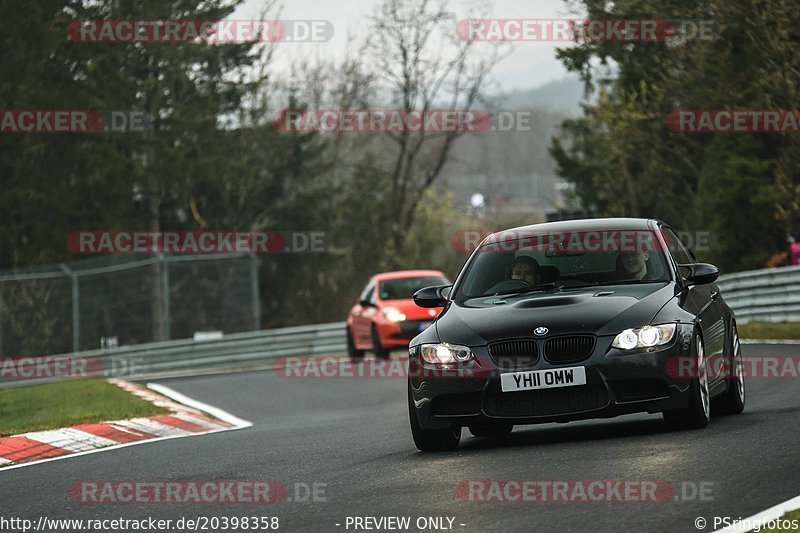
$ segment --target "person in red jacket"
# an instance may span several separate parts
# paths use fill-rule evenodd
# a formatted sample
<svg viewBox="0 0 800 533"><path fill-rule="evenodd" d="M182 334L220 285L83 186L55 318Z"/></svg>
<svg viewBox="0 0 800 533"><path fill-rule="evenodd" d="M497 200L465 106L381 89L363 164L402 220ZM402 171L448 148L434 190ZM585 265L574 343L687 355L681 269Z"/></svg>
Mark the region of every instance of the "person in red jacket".
<svg viewBox="0 0 800 533"><path fill-rule="evenodd" d="M800 242L794 242L793 240L790 244L790 265L800 266Z"/></svg>

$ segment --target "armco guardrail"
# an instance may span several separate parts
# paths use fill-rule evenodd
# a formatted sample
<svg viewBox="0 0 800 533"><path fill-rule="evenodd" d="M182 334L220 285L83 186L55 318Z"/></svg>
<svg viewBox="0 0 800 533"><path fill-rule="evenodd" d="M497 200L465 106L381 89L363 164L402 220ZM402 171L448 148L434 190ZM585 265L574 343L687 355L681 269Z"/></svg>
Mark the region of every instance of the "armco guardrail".
<svg viewBox="0 0 800 533"><path fill-rule="evenodd" d="M737 273L721 276L717 283L725 300L735 313L738 323L746 323L750 321L785 322L800 322L800 266L791 266Z"/></svg>
<svg viewBox="0 0 800 533"><path fill-rule="evenodd" d="M98 371L104 376L137 379L158 375L183 374L210 369L240 369L257 367L274 358L295 355L343 355L346 349L345 322L283 328L227 335L219 339L203 341L181 340L146 344L110 350L86 351L56 356L45 356L42 361L64 358L75 358L86 364L92 376ZM33 371L33 375L16 375L36 368L36 359L26 365L0 365L0 388L34 384L49 381L56 378L41 376L56 367L54 363Z"/></svg>

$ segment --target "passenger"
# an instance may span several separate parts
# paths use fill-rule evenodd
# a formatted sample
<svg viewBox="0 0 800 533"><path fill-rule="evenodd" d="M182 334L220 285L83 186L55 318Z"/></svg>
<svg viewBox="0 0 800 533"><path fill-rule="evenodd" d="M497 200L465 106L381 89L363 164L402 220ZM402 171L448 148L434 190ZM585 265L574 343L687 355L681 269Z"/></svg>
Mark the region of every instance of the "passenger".
<svg viewBox="0 0 800 533"><path fill-rule="evenodd" d="M526 282L531 285L535 285L539 283L540 279L540 272L539 263L531 257L527 256L520 256L515 259L512 269L511 276L511 280L521 280Z"/></svg>

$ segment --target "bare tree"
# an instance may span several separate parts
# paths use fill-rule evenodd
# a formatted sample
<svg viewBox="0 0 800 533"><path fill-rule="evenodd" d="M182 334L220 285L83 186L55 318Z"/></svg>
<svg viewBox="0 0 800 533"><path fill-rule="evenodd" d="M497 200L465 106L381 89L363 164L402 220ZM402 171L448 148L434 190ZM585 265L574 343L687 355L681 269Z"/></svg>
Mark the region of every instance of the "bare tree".
<svg viewBox="0 0 800 533"><path fill-rule="evenodd" d="M473 109L491 70L503 56L499 47L493 43L460 40L456 34L456 20L446 0L385 0L371 18L371 33L365 44L363 56L374 68L384 84L387 103L404 112L418 111L424 114L431 110L467 111ZM414 221L416 210L426 191L435 183L449 159L454 143L464 133L458 130L430 133L422 129L412 132L405 129L398 133L386 133L394 147L388 158L388 167L380 182L386 213L388 243L393 247L392 255L402 254L407 236Z"/></svg>

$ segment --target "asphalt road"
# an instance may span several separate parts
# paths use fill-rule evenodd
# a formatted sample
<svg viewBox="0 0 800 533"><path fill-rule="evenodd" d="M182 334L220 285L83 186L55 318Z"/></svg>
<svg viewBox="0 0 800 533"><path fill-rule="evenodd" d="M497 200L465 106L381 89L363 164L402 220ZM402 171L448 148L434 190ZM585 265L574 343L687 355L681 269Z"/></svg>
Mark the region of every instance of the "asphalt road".
<svg viewBox="0 0 800 533"><path fill-rule="evenodd" d="M796 379L762 379L749 381L746 411L741 415L715 418L706 430L668 432L658 415L632 415L608 420L518 427L503 441L473 438L465 428L460 449L451 453L421 454L414 447L408 427L404 379L290 379L265 371L242 373L163 380L159 383L255 423L249 429L129 447L0 473L0 517L101 518L172 518L206 516L278 516L282 531L346 531L347 516L410 516L413 524L418 517L451 517L455 531L695 531L695 517L705 517L708 532L714 516L746 517L800 494L800 381ZM326 501L288 501L266 505L152 505L87 505L74 503L68 496L69 485L81 480L278 480L288 484L290 498L296 500L295 484L317 484ZM459 481L476 479L511 480L663 480L686 487L688 501L602 503L474 502L460 500L455 492ZM745 345L745 355L798 354L800 346ZM702 485L708 491L702 499L687 493Z"/></svg>

